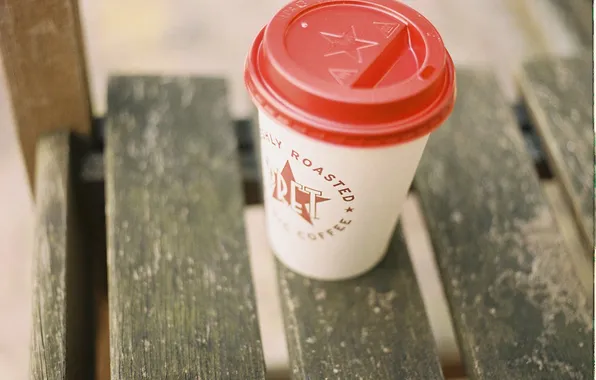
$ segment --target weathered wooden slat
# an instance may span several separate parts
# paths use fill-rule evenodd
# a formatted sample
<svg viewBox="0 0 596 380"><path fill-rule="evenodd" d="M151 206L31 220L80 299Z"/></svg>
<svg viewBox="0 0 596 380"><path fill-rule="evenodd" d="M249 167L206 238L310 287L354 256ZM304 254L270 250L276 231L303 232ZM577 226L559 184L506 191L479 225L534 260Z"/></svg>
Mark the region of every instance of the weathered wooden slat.
<svg viewBox="0 0 596 380"><path fill-rule="evenodd" d="M594 155L592 57L585 55L580 57L570 58L545 57L526 62L520 79L521 89L539 134L541 137L557 179L563 184L580 226L581 231L587 243L586 251L592 251L594 244Z"/></svg>
<svg viewBox="0 0 596 380"><path fill-rule="evenodd" d="M85 238L77 208L81 198L78 193L79 182L77 178L81 155L80 148L67 132L50 134L42 138L37 147L36 232L36 246L34 258L34 292L33 321L30 372L31 379L40 380L63 380L92 378L93 373L91 282L89 281L90 261L86 254Z"/></svg>
<svg viewBox="0 0 596 380"><path fill-rule="evenodd" d="M228 115L224 81L214 79L140 77L114 77L109 82L106 152L106 199L108 238L108 273L110 320L111 379L263 379L265 372L243 223L243 201L235 135Z"/></svg>
<svg viewBox="0 0 596 380"><path fill-rule="evenodd" d="M435 344L400 228L396 232L385 260L372 271L356 279L338 282L326 282L307 279L288 270L278 262L278 272L290 359L292 379L443 379Z"/></svg>
<svg viewBox="0 0 596 380"><path fill-rule="evenodd" d="M594 287L594 267L591 256L587 256L585 250L584 241L576 224L574 216L566 196L560 183L554 180L541 181L541 186L551 207L556 221L570 256L570 260L574 263L579 280L583 284L587 291L591 291Z"/></svg>
<svg viewBox="0 0 596 380"><path fill-rule="evenodd" d="M587 295L576 274L563 244L514 118L493 74L459 69L458 74L458 100L453 114L445 125L432 134L415 179L454 321L468 375L472 379L494 380L511 379L593 379L592 350L593 317L591 297Z"/></svg>
<svg viewBox="0 0 596 380"><path fill-rule="evenodd" d="M33 0L29 1L15 0L0 0L0 49L12 100L12 105L21 145L30 180L34 187L35 144L41 134L62 127L82 133L89 133L91 123L90 106L81 29L79 23L77 0Z"/></svg>

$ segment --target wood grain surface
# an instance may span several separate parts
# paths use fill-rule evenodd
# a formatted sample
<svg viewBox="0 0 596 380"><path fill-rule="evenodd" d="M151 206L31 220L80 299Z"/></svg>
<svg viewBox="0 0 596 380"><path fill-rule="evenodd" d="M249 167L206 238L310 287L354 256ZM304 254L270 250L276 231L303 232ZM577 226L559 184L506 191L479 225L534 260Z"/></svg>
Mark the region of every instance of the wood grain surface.
<svg viewBox="0 0 596 380"><path fill-rule="evenodd" d="M592 252L594 244L594 151L592 57L587 55L570 58L544 57L525 62L520 79L521 89L549 158L550 163L557 178L562 184L579 223L580 229L586 243L586 252Z"/></svg>
<svg viewBox="0 0 596 380"><path fill-rule="evenodd" d="M77 205L79 201L76 190L78 181L76 175L81 154L77 145L68 133L63 132L44 136L39 143L37 151L36 232L36 246L34 256L34 296L30 378L36 380L70 380L87 379L93 377L92 342L92 328L91 289L89 259L86 254L83 231L80 227Z"/></svg>
<svg viewBox="0 0 596 380"><path fill-rule="evenodd" d="M227 108L224 80L210 79L143 77L115 77L110 80L108 92L108 117L106 151L106 199L108 239L108 268L111 362L111 380L154 379L237 379L241 380L264 379L265 371L243 221L243 198L236 140Z"/></svg>
<svg viewBox="0 0 596 380"><path fill-rule="evenodd" d="M35 155L35 145L40 135L49 131L65 128L82 133L89 133L91 124L90 107L81 29L79 23L77 0L0 0L0 49L12 102L12 106L21 146L32 187L34 189Z"/></svg>
<svg viewBox="0 0 596 380"><path fill-rule="evenodd" d="M292 379L365 379L386 380L443 379L435 344L401 230L398 227L384 261L370 272L358 278L346 281L328 282L311 280L291 272L278 262L278 271L286 333L288 341Z"/></svg>
<svg viewBox="0 0 596 380"><path fill-rule="evenodd" d="M581 285L558 231L511 110L506 102L492 73L460 69L458 73L458 97L455 109L449 120L431 136L415 179L452 315L467 373L470 379L499 380L593 379L593 297Z"/></svg>
<svg viewBox="0 0 596 380"><path fill-rule="evenodd" d="M563 188L559 182L554 180L541 181L542 187L550 205L562 236L567 247L571 259L574 263L578 277L587 291L591 292L594 287L594 273L593 256L587 256L585 250L585 242L581 235L580 231L577 227L576 221Z"/></svg>
<svg viewBox="0 0 596 380"><path fill-rule="evenodd" d="M593 41L593 0L550 0L564 20L569 28L577 37L580 43L584 45L585 48L592 49Z"/></svg>

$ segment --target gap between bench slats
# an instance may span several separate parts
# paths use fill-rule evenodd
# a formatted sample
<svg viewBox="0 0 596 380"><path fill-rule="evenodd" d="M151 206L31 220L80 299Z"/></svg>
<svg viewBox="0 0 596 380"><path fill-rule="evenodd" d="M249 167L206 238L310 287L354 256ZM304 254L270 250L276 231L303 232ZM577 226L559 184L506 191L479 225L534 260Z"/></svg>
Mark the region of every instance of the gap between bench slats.
<svg viewBox="0 0 596 380"><path fill-rule="evenodd" d="M585 55L572 58L545 57L526 62L519 78L521 89L547 153L556 176L563 186L568 197L586 243L586 251L591 252L594 245L594 155L592 57Z"/></svg>
<svg viewBox="0 0 596 380"><path fill-rule="evenodd" d="M192 379L264 379L265 372L243 222L243 198L235 138L228 112L223 80L207 79L143 77L114 77L109 82L106 152L106 185L111 363L112 380L185 378Z"/></svg>
<svg viewBox="0 0 596 380"><path fill-rule="evenodd" d="M83 143L66 132L61 132L43 136L37 146L36 185L36 247L34 252L33 321L30 370L30 378L37 380L75 380L93 378L93 327L90 255L85 226L83 199L78 173L83 152Z"/></svg>
<svg viewBox="0 0 596 380"><path fill-rule="evenodd" d="M91 244L90 251L93 256L92 262L95 339L94 343L95 353L95 380L109 380L110 376L109 349L109 319L108 312L106 238L105 193L103 154L91 146L83 159L80 175L83 183L82 188L86 198L85 218L89 228L89 240Z"/></svg>
<svg viewBox="0 0 596 380"><path fill-rule="evenodd" d="M467 372L470 379L593 379L592 352L592 301L580 283L560 237L517 125L493 75L489 73L458 69L458 98L454 112L448 121L431 136L415 180L433 244Z"/></svg>

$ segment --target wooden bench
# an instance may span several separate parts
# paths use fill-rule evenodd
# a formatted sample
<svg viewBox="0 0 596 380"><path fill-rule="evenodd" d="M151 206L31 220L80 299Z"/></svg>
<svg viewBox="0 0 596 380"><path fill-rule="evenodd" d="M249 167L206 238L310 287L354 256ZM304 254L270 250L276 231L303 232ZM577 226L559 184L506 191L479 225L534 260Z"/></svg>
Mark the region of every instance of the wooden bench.
<svg viewBox="0 0 596 380"><path fill-rule="evenodd" d="M31 379L68 379L105 378L107 369L112 379L265 379L267 371L263 357L243 214L244 204L260 202L256 124L245 122L238 132L228 112L225 81L217 78L136 76L114 76L109 83L107 116L90 137L74 133L66 120L55 121L48 129L66 129L46 134L38 140L35 191L37 209L33 343L31 354ZM413 196L420 199L468 379L593 379L593 296L577 266L592 266L593 226L593 149L590 58L581 56L572 59L540 58L528 63L518 79L526 104L548 156L548 164L575 214L575 225L585 242L581 252L570 250L523 139L515 114L501 93L495 76L489 71L458 68L458 100L452 117L431 138L414 181ZM402 229L398 226L385 260L368 274L349 281L323 282L306 279L277 264L277 272L290 359L291 379L445 379ZM24 107L18 91L13 91L14 108ZM0 38L4 53L15 54L8 43Z"/></svg>
<svg viewBox="0 0 596 380"><path fill-rule="evenodd" d="M243 198L241 172L231 120L227 113L224 82L214 79L138 77L116 77L110 81L105 150L106 219L110 318L111 374L113 379L160 378L259 379L265 376L242 214ZM513 115L490 73L462 70L458 71L459 101L448 123L432 137L414 183L423 207L469 377L474 379L531 378L591 378L592 302L570 261ZM387 258L373 272L354 280L331 283L308 280L277 266L293 377L298 379L343 378L442 378L440 364L403 237L398 228ZM75 356L88 354L67 339L70 333L83 346L85 337L76 333L78 326L69 324L68 297L88 314L89 288L76 283L67 276L88 272L89 257L68 239L85 237L76 228L87 225L68 218L69 212L89 220L91 193L81 192L81 165L89 167L89 156L75 154L75 139L63 133L40 140L37 194L39 212L38 291L38 314L35 336L49 338L32 358L37 377L42 378L59 363L85 363ZM69 265L68 257L81 260ZM89 248L98 243L86 239Z"/></svg>
<svg viewBox="0 0 596 380"><path fill-rule="evenodd" d="M594 246L594 144L594 134L590 127L593 123L593 89L587 75L592 69L592 57L587 55L567 59L555 58L548 58L531 61L525 65L520 79L520 84L530 112L534 120L556 177L560 180L578 221L587 250Z"/></svg>

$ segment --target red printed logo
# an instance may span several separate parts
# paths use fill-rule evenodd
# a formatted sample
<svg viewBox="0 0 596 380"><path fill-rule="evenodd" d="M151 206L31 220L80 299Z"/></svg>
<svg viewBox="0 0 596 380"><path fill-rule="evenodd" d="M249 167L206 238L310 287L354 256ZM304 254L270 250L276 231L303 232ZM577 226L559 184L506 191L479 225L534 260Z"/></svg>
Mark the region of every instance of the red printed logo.
<svg viewBox="0 0 596 380"><path fill-rule="evenodd" d="M283 229L303 240L316 241L323 241L344 233L352 224L352 217L355 212L355 202L356 196L346 182L339 176L322 163L312 159L293 148L289 147L278 137L265 130L261 130L262 147L261 147L268 179L266 183L268 198L272 200L271 209L272 215ZM272 166L272 161L277 161ZM285 215L288 210L290 215Z"/></svg>
<svg viewBox="0 0 596 380"><path fill-rule="evenodd" d="M331 200L322 196L323 192L298 182L296 180L289 161L286 162L281 172L273 171L274 181L273 197L279 201L283 202L306 221L312 225L314 219L318 219L318 204Z"/></svg>

